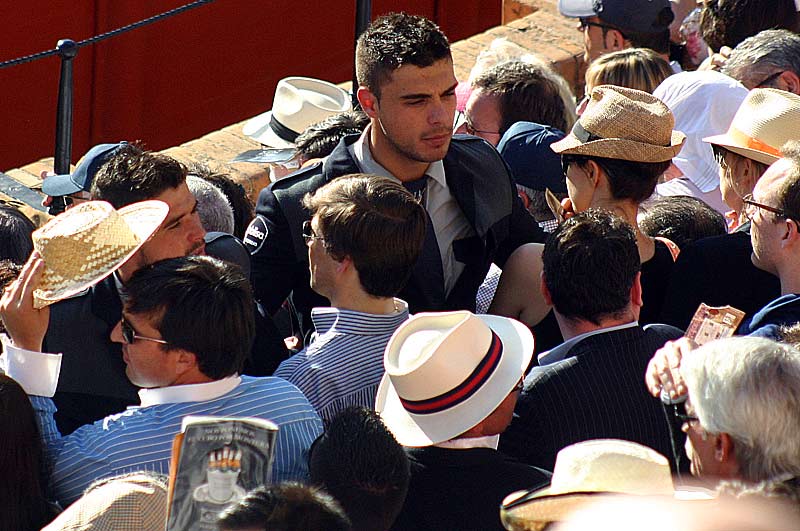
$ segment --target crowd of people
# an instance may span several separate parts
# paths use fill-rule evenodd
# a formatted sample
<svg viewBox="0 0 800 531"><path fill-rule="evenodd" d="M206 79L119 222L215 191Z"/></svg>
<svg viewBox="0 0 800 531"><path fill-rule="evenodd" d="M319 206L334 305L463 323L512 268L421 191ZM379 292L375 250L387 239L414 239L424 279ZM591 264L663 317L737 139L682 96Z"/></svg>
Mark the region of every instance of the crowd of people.
<svg viewBox="0 0 800 531"><path fill-rule="evenodd" d="M293 76L279 82L272 109L244 126L266 148L255 157L268 164L273 182L253 201L231 177L123 142L92 147L69 175L43 175L46 203L67 208L39 230L12 206L0 206L0 313L4 335L0 395L0 470L4 475L0 530L163 530L166 525L173 440L187 415L266 418L279 427L270 480L221 510L215 525L219 531L658 529L800 529L800 36L800 5L793 0L558 0L561 15L575 19L586 46L585 93L576 98L567 82L533 51L499 40L481 53L467 81L456 79L449 41L433 21L401 12L377 17L358 39L355 56L357 111L341 88L320 80ZM700 303L744 311L742 324L704 322L700 338L686 333Z"/></svg>

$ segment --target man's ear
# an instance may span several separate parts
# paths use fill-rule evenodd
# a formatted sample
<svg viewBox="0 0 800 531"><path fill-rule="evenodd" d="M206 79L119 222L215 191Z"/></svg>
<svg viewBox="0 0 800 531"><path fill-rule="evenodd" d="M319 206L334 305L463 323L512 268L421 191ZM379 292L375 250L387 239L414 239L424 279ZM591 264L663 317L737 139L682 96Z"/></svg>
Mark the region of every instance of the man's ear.
<svg viewBox="0 0 800 531"><path fill-rule="evenodd" d="M637 272L632 287L631 286L630 299L632 304L641 308L643 305L643 299L642 295L643 291L641 283L641 272Z"/></svg>
<svg viewBox="0 0 800 531"><path fill-rule="evenodd" d="M196 368L199 370L197 359L195 354L183 349L177 349L177 356L178 356L176 365L180 373L185 373L190 371Z"/></svg>
<svg viewBox="0 0 800 531"><path fill-rule="evenodd" d="M376 118L377 116L379 102L377 96L366 87L360 85L356 94L363 111L371 118Z"/></svg>
<svg viewBox="0 0 800 531"><path fill-rule="evenodd" d="M619 30L613 29L607 29L605 34L604 43L606 48L611 51L617 51L625 49L626 45L626 41L623 35Z"/></svg>
<svg viewBox="0 0 800 531"><path fill-rule="evenodd" d="M781 246L785 248L788 247L798 245L800 242L800 233L798 230L798 225L799 221L788 218L783 220L785 231L781 240Z"/></svg>
<svg viewBox="0 0 800 531"><path fill-rule="evenodd" d="M800 94L800 77L794 72L787 70L781 74L778 79L780 83L784 88L782 89L795 94Z"/></svg>
<svg viewBox="0 0 800 531"><path fill-rule="evenodd" d="M546 283L544 272L540 273L540 290L543 298L545 302L548 306L553 306L551 293L550 293Z"/></svg>
<svg viewBox="0 0 800 531"><path fill-rule="evenodd" d="M340 261L336 261L336 271L340 274L345 272L351 269L355 270L353 262L350 256L346 256Z"/></svg>
<svg viewBox="0 0 800 531"><path fill-rule="evenodd" d="M583 168L588 178L591 180L594 187L596 189L601 185L604 180L607 181L604 173L599 165L593 160L589 159L586 164Z"/></svg>

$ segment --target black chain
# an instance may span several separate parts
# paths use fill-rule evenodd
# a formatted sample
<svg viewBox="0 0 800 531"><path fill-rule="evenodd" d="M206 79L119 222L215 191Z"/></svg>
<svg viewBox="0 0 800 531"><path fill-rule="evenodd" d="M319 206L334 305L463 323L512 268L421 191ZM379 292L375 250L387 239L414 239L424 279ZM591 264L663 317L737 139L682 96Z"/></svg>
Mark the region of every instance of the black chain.
<svg viewBox="0 0 800 531"><path fill-rule="evenodd" d="M196 0L190 3L154 16L139 21L80 41L76 43L77 47L87 46L103 40L120 34L155 22L214 1L215 0ZM52 49L24 56L14 59L0 62L0 69L25 63L52 56L59 54L58 49Z"/></svg>

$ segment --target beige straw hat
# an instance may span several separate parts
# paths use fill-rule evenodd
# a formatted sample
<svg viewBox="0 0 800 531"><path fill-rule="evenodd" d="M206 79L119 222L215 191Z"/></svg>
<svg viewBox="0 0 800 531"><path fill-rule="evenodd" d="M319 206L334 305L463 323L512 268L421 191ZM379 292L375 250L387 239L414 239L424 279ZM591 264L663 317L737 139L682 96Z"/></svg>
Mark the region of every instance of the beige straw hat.
<svg viewBox="0 0 800 531"><path fill-rule="evenodd" d="M539 531L549 523L561 521L577 508L603 494L625 494L649 496L673 496L680 499L710 499L710 494L704 489L675 491L668 461L663 455L645 446L629 441L614 439L598 439L581 442L565 447L558 453L550 486L539 490L515 492L506 497L501 506L501 519L506 529L513 531Z"/></svg>
<svg viewBox="0 0 800 531"><path fill-rule="evenodd" d="M126 262L155 232L167 216L170 207L162 201L150 200L129 205L117 211L109 203L101 201L91 201L80 204L52 219L44 226L33 233L34 250L39 251L46 265L39 284L34 291L34 307L40 308L85 290L106 277Z"/></svg>
<svg viewBox="0 0 800 531"><path fill-rule="evenodd" d="M780 149L787 141L800 139L800 96L783 90L765 88L751 90L740 106L725 134L703 138L704 142L721 146L742 156L766 164L771 164L781 158Z"/></svg>
<svg viewBox="0 0 800 531"><path fill-rule="evenodd" d="M673 130L674 116L668 107L660 100L647 92L609 85L601 85L592 90L587 108L565 138L551 145L552 150L563 155L574 154L640 162L662 162L670 160L680 152L686 137L682 132Z"/></svg>

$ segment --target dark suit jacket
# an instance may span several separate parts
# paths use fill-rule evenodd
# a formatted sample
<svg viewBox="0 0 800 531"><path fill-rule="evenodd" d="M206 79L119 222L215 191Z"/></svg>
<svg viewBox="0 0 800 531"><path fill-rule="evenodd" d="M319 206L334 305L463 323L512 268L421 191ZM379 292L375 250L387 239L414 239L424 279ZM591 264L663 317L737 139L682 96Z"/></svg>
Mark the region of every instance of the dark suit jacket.
<svg viewBox="0 0 800 531"><path fill-rule="evenodd" d="M63 353L63 358L57 391L53 399L58 409L55 418L59 429L64 436L83 425L124 410L127 406L139 403L138 390L127 378L120 345L110 340L111 331L121 319L122 305L113 275L79 295L51 305L49 328L44 339L44 352ZM270 375L288 355L285 345L271 319L256 312L256 336L251 357L245 364L243 373L256 376ZM231 246L242 246L233 236L210 233L206 236L207 254L231 261Z"/></svg>
<svg viewBox="0 0 800 531"><path fill-rule="evenodd" d="M506 165L495 150L483 140L474 137L456 136L452 141L448 152L443 161L448 186L477 237L455 241L453 246L456 259L465 264L465 268L449 295L445 296L443 285L432 285L424 271L415 270L408 284L399 296L408 302L411 312L463 309L474 310L476 293L492 262L502 266L509 255L523 243L544 241L544 233L522 204ZM271 185L260 193L256 210L257 216L248 228L244 241L252 255L252 275L256 297L270 313L274 312L292 291L295 306L301 314L308 315L313 306L329 306L328 301L310 290L307 251L301 233L301 224L311 216L301 205L302 197L341 175L361 172L346 147L357 140L357 135L344 138L324 162L296 173Z"/></svg>
<svg viewBox="0 0 800 531"><path fill-rule="evenodd" d="M670 435L671 429L659 400L649 395L644 382L645 369L654 352L668 340L681 337L682 331L663 325L651 325L645 329L640 326L593 335L582 340L569 349L566 359L552 364L533 368L527 377L515 410L516 415L507 431L501 436L500 449L523 462L549 470L553 469L557 452L564 447L581 441L600 438L613 438L629 440L651 447L669 458L672 454Z"/></svg>
<svg viewBox="0 0 800 531"><path fill-rule="evenodd" d="M751 260L752 249L748 226L731 234L700 239L682 249L674 267L659 321L685 330L700 303L716 306L730 305L745 312L748 319L760 309L780 295L780 284L777 277L754 266Z"/></svg>
<svg viewBox="0 0 800 531"><path fill-rule="evenodd" d="M451 449L429 447L408 449L411 467L411 478L405 503L392 531L504 531L500 519L499 507L504 497L515 491L546 487L550 480L550 473L521 463L491 448Z"/></svg>

